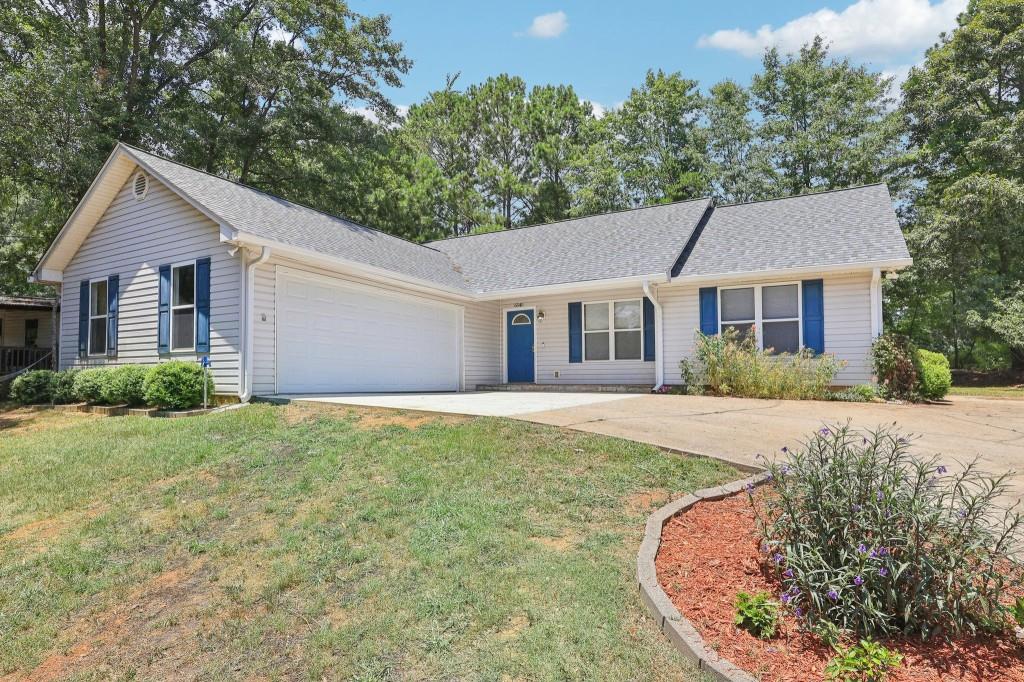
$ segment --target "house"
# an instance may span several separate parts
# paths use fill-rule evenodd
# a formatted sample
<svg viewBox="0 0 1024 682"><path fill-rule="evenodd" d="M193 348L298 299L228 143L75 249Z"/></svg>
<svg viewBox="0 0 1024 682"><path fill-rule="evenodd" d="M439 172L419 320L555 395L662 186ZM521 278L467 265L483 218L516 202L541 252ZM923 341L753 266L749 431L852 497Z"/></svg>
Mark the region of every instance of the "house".
<svg viewBox="0 0 1024 682"><path fill-rule="evenodd" d="M51 367L56 338L54 334L56 315L56 299L32 296L0 296L0 380L17 371L27 368L47 369Z"/></svg>
<svg viewBox="0 0 1024 682"><path fill-rule="evenodd" d="M416 244L199 171L120 143L34 271L33 280L61 285L60 367L210 358L218 393L240 396L338 392L452 391L502 383L656 385L679 382L678 361L692 352L695 332L716 333L726 325L755 330L759 345L785 351L810 348L848 361L837 383L854 384L872 380L866 352L882 328L881 278L912 264L884 184L741 205L718 206L710 199L685 201L491 233Z"/></svg>

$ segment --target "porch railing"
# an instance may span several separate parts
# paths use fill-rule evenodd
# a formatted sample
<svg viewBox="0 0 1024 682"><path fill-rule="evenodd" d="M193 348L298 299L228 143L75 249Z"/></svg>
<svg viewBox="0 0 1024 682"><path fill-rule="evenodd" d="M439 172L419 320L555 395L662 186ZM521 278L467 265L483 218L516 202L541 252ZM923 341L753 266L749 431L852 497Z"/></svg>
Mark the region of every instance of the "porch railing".
<svg viewBox="0 0 1024 682"><path fill-rule="evenodd" d="M37 363L32 369L52 369L53 357L47 357L51 352L49 348L26 347L0 346L0 377Z"/></svg>

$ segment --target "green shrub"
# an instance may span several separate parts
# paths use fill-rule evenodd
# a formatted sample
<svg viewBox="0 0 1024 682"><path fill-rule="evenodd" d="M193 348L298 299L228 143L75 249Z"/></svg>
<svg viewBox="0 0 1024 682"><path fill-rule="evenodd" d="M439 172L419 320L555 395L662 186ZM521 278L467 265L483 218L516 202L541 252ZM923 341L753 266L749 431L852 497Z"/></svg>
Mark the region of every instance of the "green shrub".
<svg viewBox="0 0 1024 682"><path fill-rule="evenodd" d="M873 343L869 354L880 391L884 397L902 400L913 400L917 398L916 392L918 380L914 360L914 346L906 336L890 333L885 333L877 338Z"/></svg>
<svg viewBox="0 0 1024 682"><path fill-rule="evenodd" d="M719 335L708 336L698 332L695 339L695 350L692 358L680 362L682 380L691 393L709 392L713 394L743 397L785 399L824 399L836 375L847 364L828 354L815 356L809 351L793 354L775 355L758 349L752 335L740 336L731 328Z"/></svg>
<svg viewBox="0 0 1024 682"><path fill-rule="evenodd" d="M941 400L948 392L952 384L952 376L948 359L943 354L921 349L917 349L914 355L915 367L918 377L918 390L923 397L930 400Z"/></svg>
<svg viewBox="0 0 1024 682"><path fill-rule="evenodd" d="M744 592L738 592L735 603L736 611L735 624L747 630L757 637L763 639L769 639L775 636L778 628L780 613L780 604L772 599L769 593L762 591L754 595Z"/></svg>
<svg viewBox="0 0 1024 682"><path fill-rule="evenodd" d="M972 632L1005 625L1005 615L998 605L1008 592L1024 584L1021 565L1014 558L1021 545L1021 514L999 507L998 500L1008 491L1008 474L994 478L978 471L974 462L950 472L937 457L918 458L910 454L907 438L885 428L864 435L845 427L823 427L802 447L784 453L784 459L768 463L774 489L755 506L762 543L783 584L783 599L813 628L827 623L862 636Z"/></svg>
<svg viewBox="0 0 1024 682"><path fill-rule="evenodd" d="M144 394L146 403L152 406L167 409L189 409L201 405L203 396L203 382L204 376L202 367L197 363L182 361L170 361L151 368L145 377ZM214 393L213 379L208 377L207 390L208 399L212 402Z"/></svg>
<svg viewBox="0 0 1024 682"><path fill-rule="evenodd" d="M103 402L103 392L111 371L104 367L95 367L81 370L74 378L73 389L76 401L98 404Z"/></svg>
<svg viewBox="0 0 1024 682"><path fill-rule="evenodd" d="M53 402L57 404L67 404L75 402L77 400L74 388L74 382L79 370L75 368L68 368L55 373L53 378L52 389L52 394Z"/></svg>
<svg viewBox="0 0 1024 682"><path fill-rule="evenodd" d="M126 404L132 406L144 405L145 399L144 383L147 373L147 367L132 364L117 367L110 370L109 375L105 380L102 392L102 399L105 404L116 405Z"/></svg>
<svg viewBox="0 0 1024 682"><path fill-rule="evenodd" d="M862 384L849 387L839 391L835 391L828 393L827 398L832 401L855 402L872 402L877 396L877 391L874 385L867 384Z"/></svg>
<svg viewBox="0 0 1024 682"><path fill-rule="evenodd" d="M828 679L840 682L883 682L889 670L899 666L903 659L902 655L870 640L860 640L857 644L840 650L827 666L825 672Z"/></svg>
<svg viewBox="0 0 1024 682"><path fill-rule="evenodd" d="M52 388L54 372L50 370L33 370L20 375L13 380L10 389L10 398L17 403L24 405L50 403L52 399Z"/></svg>

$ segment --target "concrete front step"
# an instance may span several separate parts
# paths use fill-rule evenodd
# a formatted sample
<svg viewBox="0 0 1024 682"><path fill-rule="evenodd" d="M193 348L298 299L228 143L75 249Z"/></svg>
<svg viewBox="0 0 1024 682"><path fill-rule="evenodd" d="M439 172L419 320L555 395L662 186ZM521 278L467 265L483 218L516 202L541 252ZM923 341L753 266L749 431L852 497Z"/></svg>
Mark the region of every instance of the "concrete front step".
<svg viewBox="0 0 1024 682"><path fill-rule="evenodd" d="M477 385L476 390L481 391L539 392L575 393L579 392L590 393L649 393L652 387L647 385L619 384L515 384Z"/></svg>

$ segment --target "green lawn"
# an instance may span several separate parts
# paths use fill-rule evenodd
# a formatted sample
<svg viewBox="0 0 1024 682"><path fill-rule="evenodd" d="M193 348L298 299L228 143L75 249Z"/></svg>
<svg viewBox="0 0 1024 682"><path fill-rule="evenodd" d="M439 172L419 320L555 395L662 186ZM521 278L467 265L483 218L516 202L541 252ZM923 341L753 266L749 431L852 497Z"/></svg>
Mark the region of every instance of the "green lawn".
<svg viewBox="0 0 1024 682"><path fill-rule="evenodd" d="M392 413L259 405L195 419L100 418L82 415L0 413L0 674L35 671L41 678L104 679L486 679L696 679L645 614L634 587L635 557L646 515L672 495L737 477L738 473L712 461L675 457L641 444L498 419L427 418Z"/></svg>
<svg viewBox="0 0 1024 682"><path fill-rule="evenodd" d="M1024 399L1024 387L1020 387L1006 386L1002 387L952 386L948 395L995 398L1015 398Z"/></svg>

